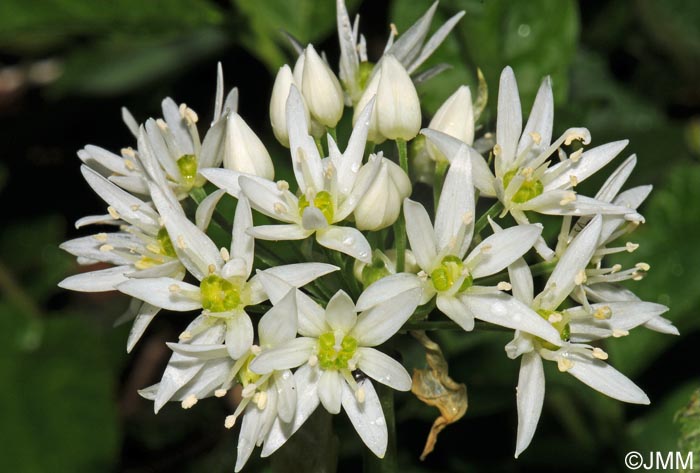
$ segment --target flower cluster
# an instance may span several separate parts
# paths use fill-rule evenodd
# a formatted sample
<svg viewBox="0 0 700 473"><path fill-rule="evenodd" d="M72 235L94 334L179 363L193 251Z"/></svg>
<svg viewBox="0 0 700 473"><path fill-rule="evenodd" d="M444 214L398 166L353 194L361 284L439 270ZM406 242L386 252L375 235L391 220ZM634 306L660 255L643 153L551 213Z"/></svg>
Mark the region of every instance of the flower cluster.
<svg viewBox="0 0 700 473"><path fill-rule="evenodd" d="M300 49L295 66L284 65L277 74L269 108L272 133L288 150L295 183L275 179L275 166L265 145L237 112L238 90L224 95L223 76L219 67L213 118L201 140L198 114L167 97L162 104L162 117L139 124L126 109L122 116L137 142L116 154L92 145L79 151L84 179L107 204L107 214L82 218L75 225L98 225L116 230L73 239L61 245L82 264L106 263L114 266L70 276L59 284L66 289L89 292L117 290L133 298L124 320L134 319L126 349L130 352L161 309L198 314L170 347L173 353L159 383L139 391L158 411L169 401L179 401L185 410L207 396L223 397L235 389L239 395L236 410L223 421L229 429L241 418L236 472L244 466L255 446L262 446L262 456L270 455L288 440L320 405L332 415L344 410L364 443L377 457L384 457L389 433L374 382L408 392L413 382L405 367L385 352L384 343L417 322L450 319L465 332L497 326L513 331L513 339L505 348L508 358L522 357L517 390L518 427L516 457L529 445L536 428L544 399L544 359L601 393L625 402L647 404L645 392L608 364L599 340L625 336L636 327L677 334L662 305L641 301L619 282L641 279L650 268L645 262L628 269L606 262L610 255L638 248L633 242L615 243L645 221L637 210L651 190L649 185L622 190L637 161L632 155L614 171L593 198L578 194L576 187L623 152L627 140L586 148L592 139L586 128L571 128L553 140L553 99L550 79L544 79L524 128L515 74L506 66L500 78L495 139L482 155L474 146L477 114L468 85L451 94L424 130L415 73L464 14L457 14L427 38L437 3L401 36L391 35L381 58L370 64L357 21L352 25L342 0L338 0L338 31L341 55L338 76L312 45ZM412 200L408 140L428 140L424 149L435 162L435 203ZM353 128L346 143L338 143L336 129L347 107L351 108ZM545 241L542 220L551 226L557 216L560 229L554 246ZM236 199L235 215L225 215L220 204L226 193ZM542 288L535 288L533 270L549 276ZM490 200L491 208L480 215L476 211ZM423 71L421 79L439 71ZM221 246L221 234L231 236Z"/></svg>

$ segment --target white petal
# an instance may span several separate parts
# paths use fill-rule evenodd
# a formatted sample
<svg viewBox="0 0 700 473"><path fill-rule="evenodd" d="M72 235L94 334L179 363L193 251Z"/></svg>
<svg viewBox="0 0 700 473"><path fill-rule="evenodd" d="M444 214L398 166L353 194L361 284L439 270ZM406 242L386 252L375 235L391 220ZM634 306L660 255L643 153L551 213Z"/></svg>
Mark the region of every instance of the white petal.
<svg viewBox="0 0 700 473"><path fill-rule="evenodd" d="M625 376L610 365L598 360L582 360L580 361L575 361L573 366L567 372L592 388L612 398L625 402L637 404L649 404L650 401L646 394L635 384Z"/></svg>
<svg viewBox="0 0 700 473"><path fill-rule="evenodd" d="M395 334L414 312L418 305L421 295L421 289L413 289L402 293L361 313L351 333L361 346L375 346L381 344Z"/></svg>
<svg viewBox="0 0 700 473"><path fill-rule="evenodd" d="M465 11L460 11L451 17L439 27L423 46L419 56L413 60L407 70L411 74L427 60L444 40L465 13Z"/></svg>
<svg viewBox="0 0 700 473"><path fill-rule="evenodd" d="M130 353L143 334L150 323L160 310L160 308L143 302L138 312L130 330L127 341L127 353Z"/></svg>
<svg viewBox="0 0 700 473"><path fill-rule="evenodd" d="M297 317L296 290L291 288L284 297L262 316L258 324L258 333L261 347L273 347L277 346L295 338L297 331Z"/></svg>
<svg viewBox="0 0 700 473"><path fill-rule="evenodd" d="M312 205L305 208L302 213L302 227L306 230L312 231L313 230L318 230L326 228L328 225L325 215L319 209Z"/></svg>
<svg viewBox="0 0 700 473"><path fill-rule="evenodd" d="M319 370L303 364L294 374L297 391L297 403L294 415L294 420L290 423L283 423L277 418L266 438L264 444L261 454L263 458L272 454L288 440L303 424L315 410L320 402L317 393Z"/></svg>
<svg viewBox="0 0 700 473"><path fill-rule="evenodd" d="M296 211L296 203L293 210L289 208L288 202L297 202L297 198L287 190L287 191L280 190L276 183L256 176L245 175L241 175L238 182L242 191L248 198L252 207L256 210L274 219L290 223L296 221L291 215L291 211Z"/></svg>
<svg viewBox="0 0 700 473"><path fill-rule="evenodd" d="M543 179L543 183L549 188L564 188L569 186L571 181L571 176L574 176L578 182L582 182L603 167L618 155L628 144L629 140L622 140L601 145L584 152L576 163L570 164L571 168L551 180ZM569 165L569 162L563 162L548 169L548 173L556 173L559 166Z"/></svg>
<svg viewBox="0 0 700 473"><path fill-rule="evenodd" d="M239 197L241 190L239 183L239 177L244 174L229 169L219 168L209 168L205 169L201 169L199 173L220 189L237 198Z"/></svg>
<svg viewBox="0 0 700 473"><path fill-rule="evenodd" d="M379 458L383 458L386 451L388 438L386 423L379 399L373 386L369 380L364 380L358 383L360 389L364 390L364 401L360 403L346 382L341 382L342 390L342 405L345 411L358 434L368 448Z"/></svg>
<svg viewBox="0 0 700 473"><path fill-rule="evenodd" d="M250 318L246 313L241 311L226 321L226 333L225 340L228 351L230 355L233 359L239 359L249 350L254 340L254 330Z"/></svg>
<svg viewBox="0 0 700 473"><path fill-rule="evenodd" d="M219 120L210 127L205 136L202 142L201 149L198 157L199 161L198 165L200 169L208 169L215 168L221 164L223 159L223 147L226 128L226 120ZM231 92L235 92L234 88Z"/></svg>
<svg viewBox="0 0 700 473"><path fill-rule="evenodd" d="M422 287L420 279L415 274L407 273L401 273L387 276L375 282L367 287L359 297L356 306L356 311L364 311L387 300L407 291L418 289Z"/></svg>
<svg viewBox="0 0 700 473"><path fill-rule="evenodd" d="M246 263L247 272L246 276L250 274L252 270L254 255L254 239L246 231L253 226L252 214L248 201L245 197L241 197L238 202L232 228L232 240L230 252L231 257L238 258L242 258Z"/></svg>
<svg viewBox="0 0 700 473"><path fill-rule="evenodd" d="M238 472L242 469L252 453L262 426L263 420L263 413L253 402L246 407L241 424L241 429L237 445L237 457L234 471Z"/></svg>
<svg viewBox="0 0 700 473"><path fill-rule="evenodd" d="M116 290L118 285L129 279L124 275L134 269L130 264L121 266L83 273L67 277L58 283L59 287L70 290L85 292L100 292Z"/></svg>
<svg viewBox="0 0 700 473"><path fill-rule="evenodd" d="M462 258L472 239L475 205L471 171L471 164L468 158L466 146L461 146L456 157L452 162L448 171L440 197L434 225L438 254L450 254Z"/></svg>
<svg viewBox="0 0 700 473"><path fill-rule="evenodd" d="M557 330L544 319L526 305L511 296L501 293L477 295L468 293L460 298L473 314L477 318L493 324L517 330L537 336L560 347L561 339Z"/></svg>
<svg viewBox="0 0 700 473"><path fill-rule="evenodd" d="M629 301L627 302L610 302L594 304L590 307L592 311L606 307L611 311L611 318L606 320L596 319L582 307L567 309L572 318L570 325L573 342L586 342L606 337L612 336L613 330L622 330L629 331L668 311L668 307L660 304L638 301Z"/></svg>
<svg viewBox="0 0 700 473"><path fill-rule="evenodd" d="M636 155L633 154L622 163L608 178L595 196L595 199L611 203L618 194L631 174L637 162Z"/></svg>
<svg viewBox="0 0 700 473"><path fill-rule="evenodd" d="M316 232L316 239L319 244L323 246L346 254L366 263L371 263L371 247L363 234L358 230L352 227L344 227L332 225L324 229Z"/></svg>
<svg viewBox="0 0 700 473"><path fill-rule="evenodd" d="M337 414L340 412L341 404L341 399L342 385L346 384L337 370L322 370L318 386L318 395L322 405L330 414Z"/></svg>
<svg viewBox="0 0 700 473"><path fill-rule="evenodd" d="M294 419L294 414L297 402L296 386L294 376L290 370L284 370L282 371L274 372L273 377L274 387L278 396L278 401L277 408L279 416L283 422L290 422Z"/></svg>
<svg viewBox="0 0 700 473"><path fill-rule="evenodd" d="M671 335L680 335L678 328L673 325L672 321L669 320L663 317L657 316L646 322L644 325L645 328L661 333Z"/></svg>
<svg viewBox="0 0 700 473"><path fill-rule="evenodd" d="M454 296L442 294L437 294L436 304L439 310L448 317L459 325L466 331L471 331L474 327L474 316L466 305L462 301L460 298Z"/></svg>
<svg viewBox="0 0 700 473"><path fill-rule="evenodd" d="M406 198L404 201L404 212L406 223L406 230L408 239L412 250L418 264L423 270L427 271L431 270L436 261L437 255L437 250L434 230L427 212L423 206L419 203Z"/></svg>
<svg viewBox="0 0 700 473"><path fill-rule="evenodd" d="M309 134L303 98L295 85L291 85L286 105L286 116L293 167L297 182L302 193L306 192L307 188L312 188L317 191L322 190L324 181L321 160L318 149L313 139Z"/></svg>
<svg viewBox="0 0 700 473"><path fill-rule="evenodd" d="M371 99L362 111L356 121L346 149L342 157L336 165L338 192L342 195L349 195L355 183L360 167L364 153L370 118L375 100Z"/></svg>
<svg viewBox="0 0 700 473"><path fill-rule="evenodd" d="M379 382L399 391L410 391L412 383L411 377L403 366L397 361L385 354L373 348L359 347L357 351L359 357L358 368L368 376Z"/></svg>
<svg viewBox="0 0 700 473"><path fill-rule="evenodd" d="M326 308L326 320L333 331L340 331L347 334L353 327L357 320L357 316L355 306L351 298L343 290L339 290L329 301Z"/></svg>
<svg viewBox="0 0 700 473"><path fill-rule="evenodd" d="M531 306L534 298L534 285L531 271L528 265L524 259L520 258L508 266L509 279L512 286L512 292L514 297L522 302L526 305Z"/></svg>
<svg viewBox="0 0 700 473"><path fill-rule="evenodd" d="M299 240L304 239L313 234L313 230L307 230L297 224L286 224L282 225L265 225L253 227L248 230L248 234L253 237L258 239L274 241Z"/></svg>
<svg viewBox="0 0 700 473"><path fill-rule="evenodd" d="M181 207L175 207L155 185L150 185L151 196L159 212L178 256L185 267L200 281L210 273L209 266L213 264L219 270L224 263L219 250L209 237L188 219Z"/></svg>
<svg viewBox="0 0 700 473"><path fill-rule="evenodd" d="M200 291L199 287L186 283L176 279L164 278L138 279L130 279L120 284L117 288L119 291L136 298L144 301L154 306L175 311L188 311L202 308L201 301L193 298L189 294L186 296L181 292L185 292L197 295Z"/></svg>
<svg viewBox="0 0 700 473"><path fill-rule="evenodd" d="M516 154L517 145L522 131L522 116L521 107L516 80L513 71L510 67L505 67L501 73L498 96L496 140L501 149L501 153L496 159L496 175L503 176L511 167Z"/></svg>
<svg viewBox="0 0 700 473"><path fill-rule="evenodd" d="M542 82L539 88L526 125L524 129L517 148L517 155L524 151L529 145L533 144L533 139L530 133L535 133L539 134L540 142L536 144L532 154L537 155L540 151L549 147L551 140L553 123L554 107L553 97L550 77L548 76Z"/></svg>
<svg viewBox="0 0 700 473"><path fill-rule="evenodd" d="M544 372L541 358L537 353L532 352L523 354L520 367L516 398L517 399L518 423L515 457L516 458L528 447L534 435L540 416L544 399L545 389L545 383Z"/></svg>
<svg viewBox="0 0 700 473"><path fill-rule="evenodd" d="M307 362L317 344L317 339L302 337L291 340L276 348L262 351L250 364L250 369L257 373L263 374L268 373L274 370L281 370L295 368Z"/></svg>
<svg viewBox="0 0 700 473"><path fill-rule="evenodd" d="M557 309L575 287L575 278L580 271L585 269L597 247L597 243L601 229L602 221L601 216L596 216L575 238L562 256L548 280L545 286L545 290L541 295L540 307L551 310Z"/></svg>
<svg viewBox="0 0 700 473"><path fill-rule="evenodd" d="M405 31L391 47L385 51L385 54L392 54L403 64L407 66L416 58L420 52L423 43L429 31L431 22L437 8L437 4L433 3L429 9L409 28Z"/></svg>
<svg viewBox="0 0 700 473"><path fill-rule="evenodd" d="M166 344L172 351L181 355L197 358L202 361L225 357L228 357L228 352L226 346L221 344L198 344L194 345L189 343L176 343L166 342Z"/></svg>
<svg viewBox="0 0 700 473"><path fill-rule="evenodd" d="M262 271L267 275L271 275L281 280L294 287L301 287L315 280L320 277L335 271L339 270L339 267L330 264L322 263L297 263L273 267ZM277 301L271 297L273 304Z"/></svg>
<svg viewBox="0 0 700 473"><path fill-rule="evenodd" d="M542 227L538 225L518 225L495 233L484 240L470 253L466 260L466 264L474 279L497 273L521 257L532 247L542 231ZM479 259L474 264L474 258ZM482 253L484 249L488 250Z"/></svg>
<svg viewBox="0 0 700 473"><path fill-rule="evenodd" d="M222 189L213 192L204 199L198 206L196 211L195 220L197 227L203 231L206 231L210 223L215 210L220 200L226 192Z"/></svg>

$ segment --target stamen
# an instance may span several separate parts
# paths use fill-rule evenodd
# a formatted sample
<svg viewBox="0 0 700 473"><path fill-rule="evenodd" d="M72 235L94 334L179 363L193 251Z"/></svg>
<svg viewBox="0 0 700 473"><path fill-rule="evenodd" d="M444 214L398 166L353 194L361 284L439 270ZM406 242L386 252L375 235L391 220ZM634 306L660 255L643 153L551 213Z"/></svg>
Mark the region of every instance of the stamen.
<svg viewBox="0 0 700 473"><path fill-rule="evenodd" d="M111 217L116 220L121 218L119 214L114 207L110 206L107 209L108 212Z"/></svg>
<svg viewBox="0 0 700 473"><path fill-rule="evenodd" d="M530 134L529 134L533 142L537 145L539 145L541 142L542 137L541 137L540 133L536 132L530 132Z"/></svg>
<svg viewBox="0 0 700 473"><path fill-rule="evenodd" d="M102 252L108 252L114 250L114 248L112 245L108 244L104 244L99 247L99 250Z"/></svg>
<svg viewBox="0 0 700 473"><path fill-rule="evenodd" d="M512 285L509 283L505 281L502 281L497 284L497 289L503 291L509 291L512 289Z"/></svg>
<svg viewBox="0 0 700 473"><path fill-rule="evenodd" d="M162 119L160 118L156 120L157 127L158 126L163 132L167 131L168 127L167 123Z"/></svg>
<svg viewBox="0 0 700 473"><path fill-rule="evenodd" d="M289 190L289 185L287 181L283 180L280 180L276 183L278 190L282 191L286 191Z"/></svg>
<svg viewBox="0 0 700 473"><path fill-rule="evenodd" d="M171 293L176 294L180 293L182 290L182 288L177 284L170 284L168 288Z"/></svg>
<svg viewBox="0 0 700 473"><path fill-rule="evenodd" d="M258 408L258 409L262 410L265 408L267 401L267 392L263 391L262 391L257 394L258 398L255 402Z"/></svg>
<svg viewBox="0 0 700 473"><path fill-rule="evenodd" d="M573 367L574 363L569 359L561 357L557 359L557 365L560 372L565 372L569 370Z"/></svg>
<svg viewBox="0 0 700 473"><path fill-rule="evenodd" d="M574 175L570 175L569 178L570 183L571 187L575 187L577 186L579 182L577 177Z"/></svg>
<svg viewBox="0 0 700 473"><path fill-rule="evenodd" d="M620 338L629 335L629 331L622 329L613 329L612 334L613 337L616 338Z"/></svg>
<svg viewBox="0 0 700 473"><path fill-rule="evenodd" d="M600 360L604 360L608 359L608 354L603 350L597 347L593 349L592 353L593 357L594 357Z"/></svg>
<svg viewBox="0 0 700 473"><path fill-rule="evenodd" d="M635 265L635 266L638 270L647 272L648 271L650 270L650 265L644 262L640 262Z"/></svg>
<svg viewBox="0 0 700 473"><path fill-rule="evenodd" d="M567 192L559 203L560 205L564 206L576 201L576 194L573 192Z"/></svg>
<svg viewBox="0 0 700 473"><path fill-rule="evenodd" d="M177 244L180 249L186 249L187 247L184 237L181 235L177 237Z"/></svg>
<svg viewBox="0 0 700 473"><path fill-rule="evenodd" d="M318 357L314 354L313 354L309 357L308 362L309 366L313 367L317 365L318 363Z"/></svg>
<svg viewBox="0 0 700 473"><path fill-rule="evenodd" d="M185 398L181 403L181 407L184 409L189 409L195 405L198 401L198 400L194 394L191 394Z"/></svg>
<svg viewBox="0 0 700 473"><path fill-rule="evenodd" d="M97 241L102 242L106 242L108 238L107 234L105 233L99 233L93 236Z"/></svg>
<svg viewBox="0 0 700 473"><path fill-rule="evenodd" d="M224 425L226 429L230 429L233 428L236 422L236 416L234 415L230 415L225 418L225 422Z"/></svg>
<svg viewBox="0 0 700 473"><path fill-rule="evenodd" d="M610 307L608 306L602 306L595 310L596 311L592 314L594 318L600 320L605 320L610 319L612 315L612 311Z"/></svg>
<svg viewBox="0 0 700 473"><path fill-rule="evenodd" d="M216 389L214 393L215 397L220 398L225 396L227 392L225 389Z"/></svg>
<svg viewBox="0 0 700 473"><path fill-rule="evenodd" d="M187 331L183 331L179 336L179 340L183 341L187 341L193 338L191 332Z"/></svg>
<svg viewBox="0 0 700 473"><path fill-rule="evenodd" d="M355 392L355 396L358 402L360 403L364 403L366 397L365 392L365 390L361 387L359 387Z"/></svg>
<svg viewBox="0 0 700 473"><path fill-rule="evenodd" d="M581 269L576 275L574 281L576 285L580 285L585 283L587 280L586 272L585 269Z"/></svg>
<svg viewBox="0 0 700 473"><path fill-rule="evenodd" d="M631 253L638 249L639 248L639 244L631 242L627 242L625 246L627 251Z"/></svg>
<svg viewBox="0 0 700 473"><path fill-rule="evenodd" d="M502 149L500 145L499 144L495 144L493 148L493 153L496 157L501 155L502 153Z"/></svg>
<svg viewBox="0 0 700 473"><path fill-rule="evenodd" d="M230 254L227 248L223 247L220 249L220 253L222 258L225 262L228 262L230 259Z"/></svg>
<svg viewBox="0 0 700 473"><path fill-rule="evenodd" d="M209 274L212 274L216 272L216 266L213 264L209 264L207 269L208 269Z"/></svg>
<svg viewBox="0 0 700 473"><path fill-rule="evenodd" d="M562 314L558 312L553 312L553 313L549 315L547 319L549 323L555 324L560 322L564 319L563 318Z"/></svg>
<svg viewBox="0 0 700 473"><path fill-rule="evenodd" d="M569 158L573 163L577 163L580 159L583 153L583 149L581 147L581 149L574 151L569 157Z"/></svg>

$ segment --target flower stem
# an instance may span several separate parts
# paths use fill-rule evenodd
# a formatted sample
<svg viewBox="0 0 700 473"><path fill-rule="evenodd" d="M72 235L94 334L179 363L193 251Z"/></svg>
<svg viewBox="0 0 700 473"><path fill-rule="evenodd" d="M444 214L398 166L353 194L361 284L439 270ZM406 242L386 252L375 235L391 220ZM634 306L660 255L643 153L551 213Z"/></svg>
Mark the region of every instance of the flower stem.
<svg viewBox="0 0 700 473"><path fill-rule="evenodd" d="M396 260L396 269L397 273L403 272L405 268L406 231L405 224L405 218L402 211L394 225L395 243L397 253ZM399 163L401 168L408 176L408 166L407 145L405 140L397 139L396 141L399 157Z"/></svg>
<svg viewBox="0 0 700 473"><path fill-rule="evenodd" d="M207 196L207 194L203 187L195 187L190 190L189 196L195 201L195 203L199 205Z"/></svg>
<svg viewBox="0 0 700 473"><path fill-rule="evenodd" d="M327 128L327 130L328 134L332 137L335 142L337 143L337 134L336 127L331 127L333 128Z"/></svg>
<svg viewBox="0 0 700 473"><path fill-rule="evenodd" d="M384 415L387 428L388 440L386 452L383 459L378 458L368 449L364 449L363 468L364 473L394 473L398 471L398 460L396 444L396 435L394 405L394 394L392 389L381 384L377 384L376 388Z"/></svg>
<svg viewBox="0 0 700 473"><path fill-rule="evenodd" d="M434 181L433 190L434 210L437 211L437 209L444 182L446 172L448 167L448 163L444 161L437 161L435 167L435 177Z"/></svg>
<svg viewBox="0 0 700 473"><path fill-rule="evenodd" d="M474 235L479 235L488 223L488 217L494 217L501 211L503 207L500 200L492 205L477 221L474 228Z"/></svg>

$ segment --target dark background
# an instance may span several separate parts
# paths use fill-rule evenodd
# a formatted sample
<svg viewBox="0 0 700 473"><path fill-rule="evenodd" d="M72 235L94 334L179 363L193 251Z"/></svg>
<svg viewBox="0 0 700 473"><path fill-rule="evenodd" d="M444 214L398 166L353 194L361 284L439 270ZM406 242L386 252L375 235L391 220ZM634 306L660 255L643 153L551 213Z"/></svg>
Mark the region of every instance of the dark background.
<svg viewBox="0 0 700 473"><path fill-rule="evenodd" d="M196 109L203 124L211 118L217 61L222 61L226 86L240 88L239 112L268 146L277 166L284 166L288 157L272 136L268 118L268 100L276 70L294 57L281 31L286 30L303 43L314 42L336 66L338 57L334 1L173 0L169 1L5 0L0 5L0 194L3 210L0 237L0 433L4 470L22 472L67 471L233 471L237 430L225 431L222 420L233 410L224 400L204 400L188 412L173 403L155 417L150 402L140 399L135 391L157 381L169 354L163 342L174 338L188 320L178 313L157 318L133 353L127 356L124 349L128 327L111 327L128 302L120 295L66 293L55 284L80 268L56 247L63 240L90 233L72 226L80 216L104 213L104 205L81 179L76 151L89 143L114 151L136 143L120 119L120 107L127 106L138 120L160 115L160 101L167 95ZM640 161L629 185L652 183L656 190L641 209L648 222L632 237L642 248L618 261L629 264L644 260L653 266L648 278L633 287L642 298L667 304L681 337L666 336L639 329L628 338L607 342L611 363L634 380L650 395L651 407L624 406L555 371L547 371L547 392L541 422L531 447L517 461L512 458L517 420L514 398L518 364L504 357L505 334L443 332L437 338L450 359L452 378L469 386L469 410L464 418L441 433L435 452L424 462L417 460L436 411L407 394L397 396L398 438L402 471L551 472L626 471L622 461L627 451L676 451L682 432L674 417L700 385L698 364L700 279L700 165L700 4L691 0L657 1L455 0L441 2L433 28L462 8L468 13L429 64L448 62L455 67L419 87L426 123L439 105L463 82L475 86L475 67L483 69L490 89L488 110L480 121L482 131L493 131L498 75L505 64L514 67L526 113L543 75L552 75L556 101L555 134L575 125L589 127L594 145L629 137L624 157L635 152ZM359 11L371 61L380 55L392 20L402 32L429 6L429 1L396 1L349 2L351 12ZM363 447L342 414L336 420L341 471L359 471ZM245 471L265 471L271 466L254 455ZM416 347L406 342L402 353L410 363L419 360ZM586 187L591 195L614 164Z"/></svg>

